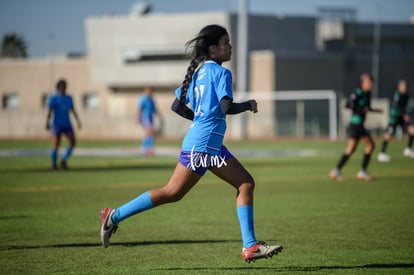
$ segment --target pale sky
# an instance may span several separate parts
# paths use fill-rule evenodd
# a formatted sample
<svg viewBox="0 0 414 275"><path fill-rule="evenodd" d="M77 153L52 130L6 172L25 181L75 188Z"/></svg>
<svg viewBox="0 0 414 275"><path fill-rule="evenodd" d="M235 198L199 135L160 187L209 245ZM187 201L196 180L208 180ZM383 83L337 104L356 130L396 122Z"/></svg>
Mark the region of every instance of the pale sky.
<svg viewBox="0 0 414 275"><path fill-rule="evenodd" d="M86 17L109 14L126 15L133 4L140 1L134 0L0 0L0 37L9 32L16 32L24 37L28 44L28 52L31 57L35 57L47 55L49 48L49 34L53 33L54 37L53 44L54 52L59 53L75 52L82 53L86 52L84 22ZM357 20L361 22L373 22L377 16L376 3L380 4L381 11L380 16L382 22L409 23L410 18L414 13L414 0L250 0L249 9L251 14L276 14L300 16L317 16L317 7L323 6L328 7L343 7L357 9ZM161 13L213 11L237 11L238 0L146 0L152 7L152 13Z"/></svg>

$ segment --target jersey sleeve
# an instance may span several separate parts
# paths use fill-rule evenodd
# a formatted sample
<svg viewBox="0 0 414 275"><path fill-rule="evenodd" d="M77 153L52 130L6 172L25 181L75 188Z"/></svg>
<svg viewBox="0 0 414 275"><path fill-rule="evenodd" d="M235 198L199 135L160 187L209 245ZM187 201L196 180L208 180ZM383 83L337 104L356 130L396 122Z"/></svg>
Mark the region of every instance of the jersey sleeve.
<svg viewBox="0 0 414 275"><path fill-rule="evenodd" d="M142 108L143 102L143 97L142 96L138 98L136 105L137 108Z"/></svg>
<svg viewBox="0 0 414 275"><path fill-rule="evenodd" d="M73 98L71 97L70 96L69 105L70 110L73 110L74 109Z"/></svg>
<svg viewBox="0 0 414 275"><path fill-rule="evenodd" d="M400 114L404 114L405 113L406 105L405 103L408 102L408 98L404 98L399 92L395 93L393 100L393 107L397 110L398 110Z"/></svg>
<svg viewBox="0 0 414 275"><path fill-rule="evenodd" d="M154 100L152 100L152 103L153 113L157 113L157 108L156 104Z"/></svg>
<svg viewBox="0 0 414 275"><path fill-rule="evenodd" d="M181 94L181 92L182 86L181 86L175 90L176 97L179 101L180 100ZM189 103L188 96L188 91L187 94L185 104L188 104ZM191 85L191 82L190 84L188 89L190 89Z"/></svg>
<svg viewBox="0 0 414 275"><path fill-rule="evenodd" d="M48 100L48 108L52 110L54 109L55 101L53 96L50 96Z"/></svg>
<svg viewBox="0 0 414 275"><path fill-rule="evenodd" d="M226 69L225 68L218 76L218 80L216 90L217 97L220 102L221 100L221 99L225 97L230 97L228 98L233 99L232 84L232 76L230 71Z"/></svg>
<svg viewBox="0 0 414 275"><path fill-rule="evenodd" d="M352 110L354 109L356 105L357 97L356 93L351 93L351 94L347 100L346 103L345 107Z"/></svg>

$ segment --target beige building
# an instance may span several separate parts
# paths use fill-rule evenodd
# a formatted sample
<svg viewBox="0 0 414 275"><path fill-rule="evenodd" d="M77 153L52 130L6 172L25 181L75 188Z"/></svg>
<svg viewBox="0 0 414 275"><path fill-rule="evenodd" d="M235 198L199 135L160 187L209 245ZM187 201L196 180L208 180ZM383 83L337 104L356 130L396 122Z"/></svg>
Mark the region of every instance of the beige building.
<svg viewBox="0 0 414 275"><path fill-rule="evenodd" d="M181 84L189 62L185 49L185 43L195 36L202 27L209 24L219 24L227 28L230 34L234 48L233 61L223 64L233 72L233 79L236 83L237 39L235 16L224 12L208 13L160 14L118 16L105 16L88 18L85 23L87 47L87 55L79 58L59 57L54 56L41 59L18 60L0 59L0 95L2 99L2 106L0 114L0 138L46 138L51 134L45 130L48 96L53 92L56 81L64 77L68 83L68 93L72 95L83 125L82 130L76 133L80 139L140 139L143 132L137 124L136 105L139 96L145 85L154 87L154 96L165 122L162 133L165 138L176 139L182 138L191 124L172 112L170 106L174 98L174 90ZM283 101L293 93L274 93L279 84L297 72L289 66L295 61L288 62L280 56L276 56L273 50L262 50L266 48L271 49L274 42L264 40L274 38L269 24L285 24L281 20L270 17L252 17L252 25L262 32L250 30L249 73L248 78L249 90L259 102L259 113L228 116L228 130L225 138L240 138L241 128L246 128L247 137L256 139L273 138L276 134L302 137L306 135L317 136L327 136L326 125L329 118L329 137L336 139L338 131L344 136L348 113L342 111L336 112L336 93L331 91L326 93L334 100L329 101L329 111L318 111L319 106L310 106L316 113L321 112L320 117L309 122L302 96L306 95L299 91L297 100ZM368 125L382 129L386 123L386 115L369 117ZM273 100L281 94L283 103L275 104ZM308 97L321 91L305 92ZM284 109L289 115L278 114ZM235 98L239 99L236 86ZM300 44L291 42L294 46L302 46ZM316 68L325 68L322 63Z"/></svg>
<svg viewBox="0 0 414 275"><path fill-rule="evenodd" d="M45 138L50 135L45 129L48 96L53 92L56 81L62 77L68 81L68 93L73 96L74 102L83 124L82 130L76 133L80 138L93 139L97 138L112 139L135 139L141 137L141 129L137 126L136 103L144 86L154 86L154 96L164 120L163 136L169 138L182 138L190 124L169 110L174 97L174 91L181 83L188 64L184 44L193 37L205 25L215 23L230 29L230 15L226 13L202 13L200 14L181 14L169 15L157 14L146 16L100 17L86 19L86 25L88 55L80 58L48 57L41 59L15 60L0 59L0 91L2 99L2 106L0 118L0 138ZM269 91L274 89L274 58L272 52L259 52L251 55L252 77L250 81L253 90L265 90ZM250 137L260 138L273 136L273 131L260 131L259 127L273 128L272 104L261 104L261 112L248 120ZM228 138L232 136L232 118L229 118ZM234 71L233 62L228 62L225 66Z"/></svg>

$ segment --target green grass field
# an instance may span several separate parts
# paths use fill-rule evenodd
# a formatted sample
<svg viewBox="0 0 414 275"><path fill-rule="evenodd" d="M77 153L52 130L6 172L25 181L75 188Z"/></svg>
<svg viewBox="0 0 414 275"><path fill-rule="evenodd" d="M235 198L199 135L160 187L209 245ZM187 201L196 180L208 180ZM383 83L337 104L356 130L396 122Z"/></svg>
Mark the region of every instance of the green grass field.
<svg viewBox="0 0 414 275"><path fill-rule="evenodd" d="M248 264L241 259L241 242L235 207L235 190L209 173L181 202L157 208L124 221L112 239L112 245L104 250L99 241L99 210L104 207L117 207L144 191L165 184L172 172L176 162L176 157L88 157L74 156L70 161L71 171L50 172L48 156L0 156L0 269L3 274L248 274L414 274L414 161L402 157L403 143L392 142L389 148L394 161L388 164L378 163L373 156L370 171L377 179L370 183L356 181L355 176L361 161L362 147L355 154L343 171L346 180L340 183L329 180L327 174L337 161L345 142L331 143L324 141L277 141L227 144L230 150L238 151L249 150L275 151L309 149L321 153L316 156L297 157L288 155L239 158L256 178L255 207L256 234L259 240L283 244L284 251L271 259ZM0 141L0 149L22 148L48 149L49 141ZM137 145L131 142L81 142L78 147L128 147ZM169 142L161 145L179 146L179 143Z"/></svg>

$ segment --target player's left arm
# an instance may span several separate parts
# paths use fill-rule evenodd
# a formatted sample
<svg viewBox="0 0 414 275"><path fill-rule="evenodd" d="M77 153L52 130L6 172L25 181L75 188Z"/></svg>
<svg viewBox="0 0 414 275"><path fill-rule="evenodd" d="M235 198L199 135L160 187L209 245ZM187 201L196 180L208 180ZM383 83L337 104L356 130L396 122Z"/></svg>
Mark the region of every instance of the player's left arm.
<svg viewBox="0 0 414 275"><path fill-rule="evenodd" d="M215 90L218 100L219 98L220 109L222 113L232 115L241 113L249 110L254 113L257 113L258 109L257 108L257 102L254 100L249 100L244 102L238 103L233 102L232 79L232 75L230 71L224 68L217 76L217 80Z"/></svg>
<svg viewBox="0 0 414 275"><path fill-rule="evenodd" d="M385 111L381 108L373 108L370 106L369 105L368 109L370 112L381 113L382 113Z"/></svg>
<svg viewBox="0 0 414 275"><path fill-rule="evenodd" d="M406 98L403 110L403 118L406 123L410 123L411 119L411 117L409 115L409 111L407 106L410 98L408 94L406 94Z"/></svg>
<svg viewBox="0 0 414 275"><path fill-rule="evenodd" d="M49 107L47 116L46 121L46 130L49 130L50 128L50 122L52 114L52 111Z"/></svg>
<svg viewBox="0 0 414 275"><path fill-rule="evenodd" d="M249 110L253 112L253 113L257 113L257 102L254 100L250 100L245 102L239 103L234 103L232 99L230 97L226 96L220 100L220 108L223 113L228 114L238 114Z"/></svg>
<svg viewBox="0 0 414 275"><path fill-rule="evenodd" d="M53 98L49 98L48 103L48 112L46 120L46 130L49 130L50 128L50 123L52 115L53 110L54 102Z"/></svg>
<svg viewBox="0 0 414 275"><path fill-rule="evenodd" d="M73 105L71 111L73 115L74 116L77 123L78 129L81 129L81 122L77 112L76 111L74 107Z"/></svg>
<svg viewBox="0 0 414 275"><path fill-rule="evenodd" d="M373 108L371 105L371 94L368 95L367 104L367 111L378 113L382 113L385 111L381 108Z"/></svg>

